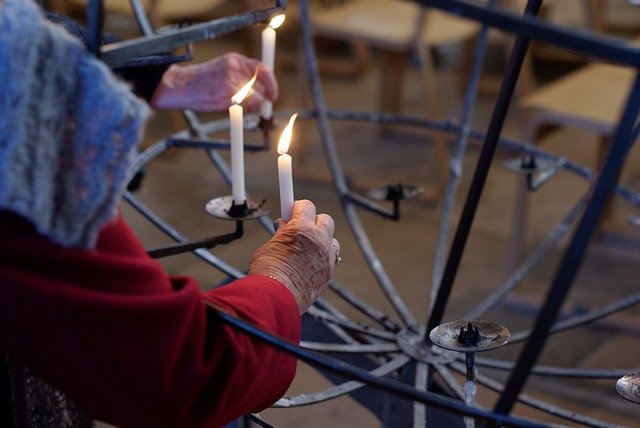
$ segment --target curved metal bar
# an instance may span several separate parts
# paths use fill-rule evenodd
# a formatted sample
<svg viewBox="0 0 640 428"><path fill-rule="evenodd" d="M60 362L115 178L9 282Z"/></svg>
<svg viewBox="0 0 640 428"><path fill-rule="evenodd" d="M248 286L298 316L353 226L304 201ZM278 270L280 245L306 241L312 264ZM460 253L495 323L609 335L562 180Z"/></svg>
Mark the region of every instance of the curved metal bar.
<svg viewBox="0 0 640 428"><path fill-rule="evenodd" d="M429 391L420 391L402 382L389 378L373 376L367 372L354 366L312 351L305 350L286 340L277 337L228 313L221 308L217 307L211 302L205 301L206 305L224 322L240 330L257 339L288 353L309 364L332 372L350 379L364 383L369 386L394 395L423 403L452 413L470 416L480 420L493 421L503 426L526 427L540 427L538 422L506 415L497 414L480 408L466 406L458 401Z"/></svg>
<svg viewBox="0 0 640 428"><path fill-rule="evenodd" d="M322 352L345 353L385 353L398 352L399 348L397 344L391 343L367 344L355 344L327 343L304 341L300 341L300 347L307 349Z"/></svg>
<svg viewBox="0 0 640 428"><path fill-rule="evenodd" d="M586 325L598 320L602 319L612 314L632 307L640 303L640 292L636 292L621 299L596 310L591 310L583 314L572 316L557 322L550 329L549 334L551 334ZM515 343L520 342L529 338L531 334L531 330L526 330L513 333L510 338L509 343Z"/></svg>
<svg viewBox="0 0 640 428"><path fill-rule="evenodd" d="M429 317L426 331L429 332L441 322L444 315L459 266L486 181L504 123L509 106L514 93L518 77L530 43L528 39L518 36L515 42L509 58L504 77L481 150L467 195L442 277L441 283ZM534 15L538 13L543 0L528 0L524 13Z"/></svg>
<svg viewBox="0 0 640 428"><path fill-rule="evenodd" d="M150 221L163 232L178 242L184 242L189 240L181 234L158 216L150 209L145 204L140 201L129 192L125 192L123 198L142 215ZM203 249L198 249L194 251L197 256L220 271L234 278L242 278L245 274L216 257L208 251Z"/></svg>
<svg viewBox="0 0 640 428"><path fill-rule="evenodd" d="M460 126L448 120L440 121L399 114L382 112L334 109L329 109L326 114L330 120L363 122L381 124L395 124L426 129L456 136L460 131ZM547 152L536 146L525 142L521 142L505 137L501 137L498 143L502 149L534 157L554 163L561 164L563 170L588 181L594 180L595 176L591 168L576 163L555 154ZM626 186L618 184L614 190L615 194L635 206L640 207L640 193ZM293 112L299 113L298 120L310 120L316 118L316 112L312 109L298 109L300 110L276 112L277 116L283 115L288 117ZM210 122L200 125L207 132L218 132L223 129L225 120ZM469 141L480 142L486 138L486 134L476 130L470 130ZM182 131L172 136L177 138L188 135ZM632 138L633 142L638 139L637 135ZM636 131L640 131L640 126Z"/></svg>
<svg viewBox="0 0 640 428"><path fill-rule="evenodd" d="M398 114L363 111L344 110L336 109L327 111L329 119L336 120L349 120L385 124L398 124L416 127L420 127L444 133L453 134L459 132L460 126L450 121L439 121ZM552 162L559 162L563 158L552 153L546 152L534 145L501 136L499 143L502 148L511 151L537 157ZM567 160L562 165L563 169L589 181L593 180L595 176L592 169ZM640 194L626 186L616 185L615 190L616 194L635 205L640 207ZM486 134L479 131L472 130L469 137L473 141L482 141L486 138ZM308 119L314 117L314 111L300 110L299 119ZM638 138L634 136L633 141Z"/></svg>
<svg viewBox="0 0 640 428"><path fill-rule="evenodd" d="M627 374L638 371L638 368L609 370L603 369L578 369L570 367L543 366L539 365L533 367L531 373L536 375L552 377L561 377L583 379L602 379L619 378ZM514 362L501 360L476 357L475 361L477 365L491 368L501 370L511 371L514 366ZM457 359L464 360L462 356Z"/></svg>
<svg viewBox="0 0 640 428"><path fill-rule="evenodd" d="M341 384L319 391L308 394L303 394L292 397L284 397L277 401L272 407L277 408L289 408L296 407L323 402L349 393L366 385L365 383L357 381L348 381ZM401 368L412 360L408 357L402 355L397 357L369 372L369 375L379 377L387 375Z"/></svg>
<svg viewBox="0 0 640 428"><path fill-rule="evenodd" d="M344 197L349 192L347 183L341 166L331 130L327 110L322 91L317 60L313 43L309 13L309 4L308 0L299 1L301 36L306 67L314 105L316 110L318 128L320 133L324 151L333 179L334 187L340 196L345 216L355 238L372 271L376 277L380 286L395 310L407 326L416 326L417 322L406 306L383 267L362 227L353 207Z"/></svg>
<svg viewBox="0 0 640 428"><path fill-rule="evenodd" d="M470 122L482 72L488 43L489 27L485 24L479 34L473 57L472 67L466 89L460 116L460 124L451 158L449 164L449 177L443 199L436 241L431 277L430 290L427 315L430 316L433 304L438 294L443 273L447 246L457 193L463 170L463 159L471 131ZM488 7L493 7L495 0L489 0L487 3Z"/></svg>
<svg viewBox="0 0 640 428"><path fill-rule="evenodd" d="M611 424L553 405L525 394L521 394L515 399L519 402L528 406L569 421L591 427L604 428L623 428L618 425ZM480 384L499 393L504 391L503 385L496 381L480 373L476 374L476 381ZM464 364L460 363L458 364L452 364L452 368L461 374L466 373L466 368ZM557 426L559 425L546 424L543 426Z"/></svg>
<svg viewBox="0 0 640 428"><path fill-rule="evenodd" d="M487 312L493 308L511 291L521 282L532 269L538 265L541 261L569 231L571 226L576 220L583 208L585 203L584 199L580 199L580 201L573 207L569 213L545 238L528 256L517 268L512 271L508 278L493 291L490 295L471 310L464 318L467 319L480 319Z"/></svg>

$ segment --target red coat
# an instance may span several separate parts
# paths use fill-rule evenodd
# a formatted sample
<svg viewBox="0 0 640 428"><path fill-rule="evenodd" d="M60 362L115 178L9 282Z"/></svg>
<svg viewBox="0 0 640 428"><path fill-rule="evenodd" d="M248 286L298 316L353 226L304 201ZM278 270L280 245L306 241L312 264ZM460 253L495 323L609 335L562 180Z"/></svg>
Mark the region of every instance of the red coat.
<svg viewBox="0 0 640 428"><path fill-rule="evenodd" d="M37 375L59 389L93 417L119 426L142 427L191 427L223 425L243 414L263 410L284 394L295 374L295 359L226 326L207 314L202 299L206 299L280 336L296 341L300 338L300 318L294 298L282 284L268 277L252 275L215 290L201 292L195 280L187 277L169 277L158 263L148 257L140 242L121 218L103 228L96 250L62 249L37 233L22 219L6 212L0 212L0 347L6 347Z"/></svg>

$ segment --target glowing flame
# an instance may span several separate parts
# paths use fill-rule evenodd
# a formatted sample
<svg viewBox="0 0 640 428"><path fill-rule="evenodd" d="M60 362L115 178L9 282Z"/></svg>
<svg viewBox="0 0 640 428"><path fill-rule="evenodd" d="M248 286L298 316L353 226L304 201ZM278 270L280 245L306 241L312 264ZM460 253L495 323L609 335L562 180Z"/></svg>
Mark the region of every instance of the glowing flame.
<svg viewBox="0 0 640 428"><path fill-rule="evenodd" d="M297 113L292 115L288 123L283 131L280 139L278 145L277 150L279 154L286 154L288 151L291 139L293 126L298 114Z"/></svg>
<svg viewBox="0 0 640 428"><path fill-rule="evenodd" d="M276 29L281 26L285 19L285 15L283 14L281 14L276 16L270 21L269 25L271 28Z"/></svg>
<svg viewBox="0 0 640 428"><path fill-rule="evenodd" d="M251 80L246 83L231 99L231 100L234 104L238 104L242 103L242 102L250 90L252 86L256 80L257 76L257 69Z"/></svg>

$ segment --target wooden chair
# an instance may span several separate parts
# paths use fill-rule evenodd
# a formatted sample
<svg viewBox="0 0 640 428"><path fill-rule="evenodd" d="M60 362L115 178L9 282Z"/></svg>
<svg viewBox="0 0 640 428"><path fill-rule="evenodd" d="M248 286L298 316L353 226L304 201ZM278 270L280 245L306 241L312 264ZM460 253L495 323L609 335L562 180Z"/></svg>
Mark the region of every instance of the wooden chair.
<svg viewBox="0 0 640 428"><path fill-rule="evenodd" d="M438 86L430 48L446 46L456 43L471 46L480 29L479 24L473 21L465 20L435 9L426 9L413 2L398 0L347 0L333 2L333 5L314 8L311 12L313 31L316 36L328 39L342 41L372 49L376 49L381 53L380 110L388 112L399 112L401 108L401 96L405 70L412 56L417 56L422 66L426 92L427 114L433 118L442 118L441 103L437 96ZM436 135L435 148L439 173L438 183L439 191L443 191L446 185L448 156L445 141Z"/></svg>

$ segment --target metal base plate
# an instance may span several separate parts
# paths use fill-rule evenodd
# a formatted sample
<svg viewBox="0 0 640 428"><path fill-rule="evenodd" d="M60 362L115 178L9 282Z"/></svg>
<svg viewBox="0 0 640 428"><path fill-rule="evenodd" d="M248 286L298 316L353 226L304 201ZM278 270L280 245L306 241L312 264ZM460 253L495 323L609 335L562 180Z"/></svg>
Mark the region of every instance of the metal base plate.
<svg viewBox="0 0 640 428"><path fill-rule="evenodd" d="M233 205L233 196L227 195L210 200L205 206L205 210L214 217L227 220L248 220L258 218L268 214L271 210L272 206L271 202L264 198L252 196L248 196L244 205Z"/></svg>
<svg viewBox="0 0 640 428"><path fill-rule="evenodd" d="M552 164L546 160L536 159L533 164L525 159L521 158L513 158L507 160L503 162L503 166L509 171L520 174L528 175L529 174L537 174L545 171L552 168Z"/></svg>
<svg viewBox="0 0 640 428"><path fill-rule="evenodd" d="M620 396L626 399L635 403L640 403L640 372L629 374L624 376L617 381L616 386L616 390Z"/></svg>
<svg viewBox="0 0 640 428"><path fill-rule="evenodd" d="M500 347L507 343L510 336L509 332L504 326L490 321L480 320L456 320L441 325L435 328L431 331L429 336L432 342L439 347L453 351L462 352L480 352ZM480 336L478 343L466 346L457 340L462 328L466 329L469 323L479 330Z"/></svg>

